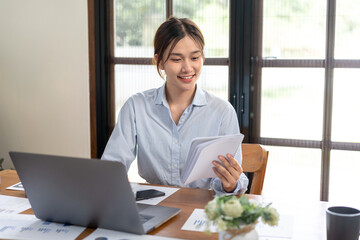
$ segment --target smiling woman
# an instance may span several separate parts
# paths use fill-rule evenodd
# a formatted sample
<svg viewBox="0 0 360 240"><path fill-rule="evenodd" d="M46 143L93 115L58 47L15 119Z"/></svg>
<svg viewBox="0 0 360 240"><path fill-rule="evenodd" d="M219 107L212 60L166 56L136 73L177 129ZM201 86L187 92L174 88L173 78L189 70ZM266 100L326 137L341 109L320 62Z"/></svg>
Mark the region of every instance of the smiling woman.
<svg viewBox="0 0 360 240"><path fill-rule="evenodd" d="M171 17L160 26L157 31L154 38L154 59L159 73L161 77L166 78L166 95L174 122L177 124L183 112L192 101L196 88L196 83L200 76L203 64L204 53L203 52L205 43L203 35L197 25L188 19L180 19L173 17Z"/></svg>
<svg viewBox="0 0 360 240"><path fill-rule="evenodd" d="M160 69L164 71L166 78L166 86L165 90L173 121L177 124L182 114L192 101L195 93L197 80L199 79L201 72L203 63L203 59L199 49L194 40L187 36L186 36L176 44L171 53L168 53L169 49L164 53L169 55L168 60L160 64Z"/></svg>
<svg viewBox="0 0 360 240"><path fill-rule="evenodd" d="M140 176L150 183L155 184L179 186L207 189L211 188L219 194L229 193L238 194L245 191L248 184L248 180L241 167L241 147L234 156L228 154L224 156L219 155L217 161L209 160L213 162L213 170L217 177L197 180L187 184L182 183L181 175L185 168L187 154L192 140L196 137L204 137L239 134L238 120L234 109L229 102L221 99L197 86L197 82L201 74L204 56L203 51L205 43L202 33L196 24L188 19L171 17L161 25L154 36L154 57L159 75L165 79L165 83L160 87L135 94L128 99L120 110L117 122L105 149L102 159L123 162L129 168L136 156Z"/></svg>

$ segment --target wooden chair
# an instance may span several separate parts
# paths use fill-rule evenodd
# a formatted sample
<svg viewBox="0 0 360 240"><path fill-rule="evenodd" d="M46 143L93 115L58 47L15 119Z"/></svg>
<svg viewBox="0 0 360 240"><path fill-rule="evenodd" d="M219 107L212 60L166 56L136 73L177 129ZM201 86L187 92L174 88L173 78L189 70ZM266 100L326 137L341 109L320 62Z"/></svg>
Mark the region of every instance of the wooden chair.
<svg viewBox="0 0 360 240"><path fill-rule="evenodd" d="M252 173L252 180L249 176L249 185L250 189L249 193L254 194L261 195L262 190L263 186L266 169L268 157L269 152L264 149L261 145L257 144L251 144L243 143L242 146L242 153L243 157L242 161L242 165L244 173Z"/></svg>

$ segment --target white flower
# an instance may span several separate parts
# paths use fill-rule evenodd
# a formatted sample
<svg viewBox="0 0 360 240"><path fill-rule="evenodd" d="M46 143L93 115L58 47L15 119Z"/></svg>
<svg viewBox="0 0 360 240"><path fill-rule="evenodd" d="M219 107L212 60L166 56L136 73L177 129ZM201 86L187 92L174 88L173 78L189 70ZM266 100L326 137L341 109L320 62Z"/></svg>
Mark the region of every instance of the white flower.
<svg viewBox="0 0 360 240"><path fill-rule="evenodd" d="M273 226L278 225L279 217L279 215L276 209L272 208L266 208L262 217L262 221L267 224L271 226Z"/></svg>
<svg viewBox="0 0 360 240"><path fill-rule="evenodd" d="M243 208L240 203L238 199L231 199L224 203L224 204L222 207L222 209L226 216L234 218L241 216L242 212L243 212Z"/></svg>
<svg viewBox="0 0 360 240"><path fill-rule="evenodd" d="M227 225L225 221L222 220L222 218L218 218L216 221L216 223L218 231L222 231L227 229Z"/></svg>
<svg viewBox="0 0 360 240"><path fill-rule="evenodd" d="M210 220L214 220L218 217L217 204L215 199L211 200L213 201L208 202L208 203L205 207L205 212L206 214L208 219Z"/></svg>
<svg viewBox="0 0 360 240"><path fill-rule="evenodd" d="M206 224L206 232L209 232L210 226L212 224L216 224L218 231L221 231L229 229L240 229L248 227L255 225L260 217L264 223L273 226L278 224L279 218L279 214L274 208L270 208L271 203L264 207L262 207L260 203L251 199L247 199L247 198L244 194L239 198L235 196L225 195L217 196L205 206L205 211L207 219ZM247 214L242 214L245 212Z"/></svg>

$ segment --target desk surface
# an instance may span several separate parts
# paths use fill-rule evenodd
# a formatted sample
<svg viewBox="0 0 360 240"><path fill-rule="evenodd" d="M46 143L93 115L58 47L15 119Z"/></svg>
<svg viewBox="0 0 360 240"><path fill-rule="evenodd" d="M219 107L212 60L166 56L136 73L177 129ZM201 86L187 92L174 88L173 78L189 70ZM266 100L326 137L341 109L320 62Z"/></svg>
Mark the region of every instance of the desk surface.
<svg viewBox="0 0 360 240"><path fill-rule="evenodd" d="M181 208L180 214L176 216L161 226L150 233L152 235L164 236L169 237L187 239L195 239L199 240L204 239L218 239L218 234L214 233L210 235L201 232L189 231L182 231L181 228L195 208L204 208L207 202L213 198L213 192L209 190L193 189L185 188L181 188L176 192L167 198L158 205ZM293 215L292 234L292 239L305 240L303 239L326 240L325 211L328 205L326 202L316 202L312 204L308 204L299 202L297 204L286 202L281 203L281 199L278 201L273 201L274 206L282 213ZM7 187L19 182L19 178L14 170L5 170L0 172L1 180L0 194L19 197L26 197L24 191L18 191L6 190ZM94 229L88 228L76 239L82 239L90 234ZM253 195L248 195L249 198L254 198L261 201L261 196ZM22 213L33 214L32 210L30 209Z"/></svg>

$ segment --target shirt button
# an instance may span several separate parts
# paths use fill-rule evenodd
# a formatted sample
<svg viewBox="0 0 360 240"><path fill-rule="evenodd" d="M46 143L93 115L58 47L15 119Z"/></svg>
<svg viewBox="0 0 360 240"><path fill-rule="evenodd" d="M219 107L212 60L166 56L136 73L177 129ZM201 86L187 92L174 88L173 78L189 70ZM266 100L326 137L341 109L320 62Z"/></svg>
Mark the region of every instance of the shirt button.
<svg viewBox="0 0 360 240"><path fill-rule="evenodd" d="M181 119L181 122L184 122L184 119Z"/></svg>
<svg viewBox="0 0 360 240"><path fill-rule="evenodd" d="M176 168L177 166L177 164L172 165Z"/></svg>
<svg viewBox="0 0 360 240"><path fill-rule="evenodd" d="M178 140L175 139L174 142L176 145L178 142Z"/></svg>

